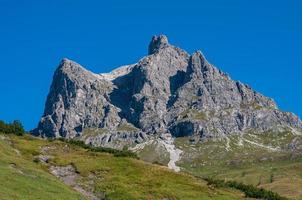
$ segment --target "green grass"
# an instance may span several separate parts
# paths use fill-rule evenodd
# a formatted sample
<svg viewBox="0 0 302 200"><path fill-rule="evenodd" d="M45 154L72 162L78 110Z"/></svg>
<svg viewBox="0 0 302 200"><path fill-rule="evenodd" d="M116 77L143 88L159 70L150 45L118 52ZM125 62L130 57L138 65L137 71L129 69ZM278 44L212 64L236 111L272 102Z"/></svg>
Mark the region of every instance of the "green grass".
<svg viewBox="0 0 302 200"><path fill-rule="evenodd" d="M95 136L105 134L109 132L109 130L105 128L87 128L83 130L83 136Z"/></svg>
<svg viewBox="0 0 302 200"><path fill-rule="evenodd" d="M170 160L170 155L167 151L163 145L161 145L156 141L155 141L150 144L145 146L142 150L138 152L138 156L143 160L150 163L154 163L162 165L167 165Z"/></svg>
<svg viewBox="0 0 302 200"><path fill-rule="evenodd" d="M138 129L131 124L129 123L124 123L122 124L117 127L117 131L126 132L135 132L139 130L140 129Z"/></svg>
<svg viewBox="0 0 302 200"><path fill-rule="evenodd" d="M251 197L259 199L270 200L287 200L287 198L283 197L282 197L278 194L266 189L256 187L256 186L249 184L245 184L235 181L231 181L221 180L217 179L207 178L208 185L213 185L211 186L215 187L234 188L240 190L244 193L246 197Z"/></svg>
<svg viewBox="0 0 302 200"><path fill-rule="evenodd" d="M184 151L182 158L177 164L184 170L198 176L206 177L210 176L218 179L227 180L233 180L247 184L251 184L255 186L271 190L289 198L296 199L302 199L302 156L300 150L293 152L285 148L287 144L295 138L302 141L302 136L295 135L289 132L277 133L271 133L257 134L251 132L241 138L239 135L229 136L229 150L227 147L227 139L221 139L205 141L199 144L191 144L188 138L176 138L176 146ZM244 139L274 148L280 147L278 151L270 151L269 149L246 142Z"/></svg>
<svg viewBox="0 0 302 200"><path fill-rule="evenodd" d="M195 110L197 109L187 109L180 114L180 115L184 120L188 118L191 119L201 121L207 120L208 119L207 114L201 111Z"/></svg>
<svg viewBox="0 0 302 200"><path fill-rule="evenodd" d="M32 156L23 156L23 153L28 154L30 151L31 153L35 152L25 148L25 152L20 152L20 155L17 150L10 145L10 141L8 139L4 139L3 135L0 135L1 139L0 140L0 189L0 200L21 199L27 200L38 199L51 199L55 200L60 199L68 199L72 200L77 199L85 199L85 198L70 188L59 181L51 175L43 170L42 167L32 162L30 158ZM35 146L38 146L38 140ZM7 136L4 137L8 138Z"/></svg>
<svg viewBox="0 0 302 200"><path fill-rule="evenodd" d="M60 139L60 140L66 143L79 147L86 149L93 152L100 152L113 154L116 157L127 157L134 158L138 159L138 158L137 154L133 152L126 149L120 150L115 149L106 147L96 147L89 145L85 144L83 141L79 140L68 140L61 138Z"/></svg>
<svg viewBox="0 0 302 200"><path fill-rule="evenodd" d="M84 186L89 184L93 178L93 191L105 193L106 199L123 199L127 200L142 199L184 199L223 200L244 199L243 194L236 190L224 188L212 188L208 186L206 182L185 173L176 173L162 166L154 165L135 159L124 157L116 157L110 153L96 152L57 140L51 141L37 139L29 136L21 136L21 137L10 135L4 140L0 140L1 147L0 158L0 195L1 199L84 199L84 198L62 183L48 173L47 166L34 162L34 156L40 154L41 148L48 146L46 154L54 157L48 162L52 165L58 165L63 166L71 164L74 166L81 177L79 184ZM17 155L14 149L20 150L20 156ZM11 168L10 163L15 163ZM23 171L20 174L19 170Z"/></svg>
<svg viewBox="0 0 302 200"><path fill-rule="evenodd" d="M177 138L175 142L177 147L183 150L182 160L177 163L186 172L182 173L176 173L163 166L150 164L141 160L125 157L117 157L111 152L99 152L68 142L57 140L42 140L30 136L0 135L0 199L85 199L81 195L48 173L48 167L34 160L35 156L41 154L42 147L48 147L44 154L54 157L48 162L52 165L66 166L70 164L75 167L80 176L79 183L85 187L90 185L95 193L105 193L106 199L175 199L215 199L219 200L236 199L244 199L244 193L230 188L214 188L208 185L206 181L194 176L211 177L227 181L235 181L260 187L276 192L281 195L294 199L302 199L302 158L298 155L292 155L287 152L281 151L277 153L250 144L244 141L239 146L240 136L229 137L229 151L225 150L227 139L211 140L196 144L191 144L188 138ZM251 133L243 138L274 147L288 143L297 136L286 132L273 137L269 133L261 135ZM152 146L143 150L146 155L153 155L155 147ZM153 160L162 159L161 164L167 164L167 157L153 159Z"/></svg>

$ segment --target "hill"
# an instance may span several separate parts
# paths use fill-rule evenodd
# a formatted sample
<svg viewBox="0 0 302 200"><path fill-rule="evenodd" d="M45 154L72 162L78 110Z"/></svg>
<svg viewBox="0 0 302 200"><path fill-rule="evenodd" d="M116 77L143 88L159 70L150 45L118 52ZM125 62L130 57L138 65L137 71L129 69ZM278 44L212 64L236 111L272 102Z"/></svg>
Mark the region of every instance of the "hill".
<svg viewBox="0 0 302 200"><path fill-rule="evenodd" d="M39 139L26 135L22 136L8 135L0 134L0 155L0 195L1 199L101 199L197 199L215 199L219 200L236 199L245 199L242 192L228 188L215 188L208 186L206 181L192 176L185 173L176 173L170 170L166 167L147 163L133 158L121 157L117 157L112 154L91 151L72 144L57 140L52 141Z"/></svg>

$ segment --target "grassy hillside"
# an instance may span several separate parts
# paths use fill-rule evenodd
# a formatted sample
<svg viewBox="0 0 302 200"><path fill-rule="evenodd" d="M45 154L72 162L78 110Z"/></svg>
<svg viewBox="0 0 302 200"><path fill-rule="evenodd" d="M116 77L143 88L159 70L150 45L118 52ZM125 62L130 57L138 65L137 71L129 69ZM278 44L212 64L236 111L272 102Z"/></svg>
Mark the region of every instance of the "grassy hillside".
<svg viewBox="0 0 302 200"><path fill-rule="evenodd" d="M6 136L0 134L0 200L21 199L26 199L30 200L37 199L50 199L48 200L67 199L73 200L78 199L85 199L84 197L67 186L51 175L40 166L36 166L38 165L32 161L32 154L30 154L35 152L25 151L23 152L16 148L13 141L18 139L16 136L12 141L10 137Z"/></svg>
<svg viewBox="0 0 302 200"><path fill-rule="evenodd" d="M77 146L60 141L50 141L37 139L27 135L22 136L8 135L0 134L0 199L86 199L70 186L67 186L49 173L50 166L72 166L75 170L77 185L82 188L100 196L105 196L106 199L199 199L207 200L208 199L226 200L230 199L244 199L243 194L237 190L221 188L218 189L208 186L206 182L183 173L175 173L162 166L154 165L135 159L123 157L117 157L111 154L91 151ZM44 164L38 157L48 157L48 159Z"/></svg>
<svg viewBox="0 0 302 200"><path fill-rule="evenodd" d="M180 138L176 139L176 146L183 150L182 159L177 163L183 170L202 177L211 177L224 180L233 180L247 184L252 184L258 187L266 188L289 198L296 199L302 199L302 136L291 132L284 132L282 133L270 133L262 134L250 133L243 136L232 136L214 141L208 141L198 144L191 144L188 138Z"/></svg>

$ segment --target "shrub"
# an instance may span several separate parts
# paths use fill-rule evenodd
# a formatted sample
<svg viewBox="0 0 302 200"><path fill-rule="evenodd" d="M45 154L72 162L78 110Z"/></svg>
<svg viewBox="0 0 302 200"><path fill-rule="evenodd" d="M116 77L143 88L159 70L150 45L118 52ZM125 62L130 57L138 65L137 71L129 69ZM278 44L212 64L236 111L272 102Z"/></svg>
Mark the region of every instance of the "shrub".
<svg viewBox="0 0 302 200"><path fill-rule="evenodd" d="M25 131L21 122L17 120L15 120L11 123L5 123L4 121L0 120L0 133L10 134L14 134L20 136L24 134L25 132Z"/></svg>
<svg viewBox="0 0 302 200"><path fill-rule="evenodd" d="M113 154L116 157L129 157L133 158L138 159L138 155L130 151L125 149L121 150L113 149L114 148L100 147L94 147L90 145L85 144L83 141L77 140L68 140L61 138L59 140L66 142L72 145L78 146L85 149L95 152L101 152Z"/></svg>
<svg viewBox="0 0 302 200"><path fill-rule="evenodd" d="M33 162L38 163L40 162L40 159L38 157L34 157L33 160Z"/></svg>
<svg viewBox="0 0 302 200"><path fill-rule="evenodd" d="M211 185L215 187L228 187L237 189L241 191L245 194L246 197L261 199L270 200L285 200L288 198L282 197L276 193L272 192L273 191L266 190L262 188L258 188L258 187L252 185L248 185L234 181L226 181L209 178L205 178L205 179L208 183L208 185Z"/></svg>

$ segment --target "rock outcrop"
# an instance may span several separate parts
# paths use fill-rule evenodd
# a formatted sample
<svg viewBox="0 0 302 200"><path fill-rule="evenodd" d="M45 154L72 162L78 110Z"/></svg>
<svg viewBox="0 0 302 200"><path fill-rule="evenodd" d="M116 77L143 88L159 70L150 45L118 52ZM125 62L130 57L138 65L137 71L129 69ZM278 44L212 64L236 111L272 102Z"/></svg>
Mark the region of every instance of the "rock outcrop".
<svg viewBox="0 0 302 200"><path fill-rule="evenodd" d="M149 137L169 133L174 137L185 136L191 137L193 141L198 142L206 138L223 137L230 134L243 134L251 131L256 132L277 132L287 130L302 130L302 123L298 117L292 113L279 111L273 99L264 96L241 82L232 80L229 76L208 62L199 50L191 55L186 52L170 44L166 36L161 35L153 37L149 45L148 55L140 60L136 64L124 66L110 73L100 74L95 74L85 69L75 62L65 59L60 64L54 75L53 80L46 103L44 114L33 134L44 137L64 137L68 138L81 137L88 143L95 145L108 146L118 148L147 140Z"/></svg>

